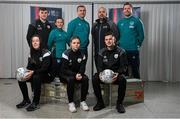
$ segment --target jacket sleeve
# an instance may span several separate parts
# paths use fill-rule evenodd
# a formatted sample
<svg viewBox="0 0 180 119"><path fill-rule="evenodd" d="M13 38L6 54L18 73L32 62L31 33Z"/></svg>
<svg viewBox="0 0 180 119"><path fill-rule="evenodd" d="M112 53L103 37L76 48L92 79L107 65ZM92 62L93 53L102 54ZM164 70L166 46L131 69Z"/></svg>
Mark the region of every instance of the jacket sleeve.
<svg viewBox="0 0 180 119"><path fill-rule="evenodd" d="M68 39L68 44L70 47L70 40L73 35L73 31L75 30L75 26L73 22L70 22L68 25L67 31Z"/></svg>
<svg viewBox="0 0 180 119"><path fill-rule="evenodd" d="M26 37L29 47L30 45L30 41L32 37L36 32L36 30L35 25L31 24L29 24L27 33Z"/></svg>
<svg viewBox="0 0 180 119"><path fill-rule="evenodd" d="M94 22L91 30L91 34L93 42L95 43L95 28L97 23L95 21L95 24Z"/></svg>
<svg viewBox="0 0 180 119"><path fill-rule="evenodd" d="M29 70L32 70L33 68L31 61L30 54L28 57L28 63L26 68Z"/></svg>
<svg viewBox="0 0 180 119"><path fill-rule="evenodd" d="M98 57L97 70L98 74L99 73L103 71L103 57L99 52Z"/></svg>
<svg viewBox="0 0 180 119"><path fill-rule="evenodd" d="M87 48L89 44L89 40L90 28L89 23L87 23L88 25L87 34L88 32L87 40L88 40L86 45L86 49Z"/></svg>
<svg viewBox="0 0 180 119"><path fill-rule="evenodd" d="M119 74L122 74L126 72L127 68L128 65L126 51L125 53L124 51L120 53L120 65L118 71Z"/></svg>
<svg viewBox="0 0 180 119"><path fill-rule="evenodd" d="M49 68L51 64L51 56L49 52L46 54L45 55L47 56L43 56L43 60L41 66L42 67L36 70L34 70L34 73L47 73Z"/></svg>
<svg viewBox="0 0 180 119"><path fill-rule="evenodd" d="M142 21L139 19L137 23L137 28L138 36L137 40L138 38L138 42L139 44L137 45L141 46L144 39L144 27Z"/></svg>
<svg viewBox="0 0 180 119"><path fill-rule="evenodd" d="M53 52L52 51L53 43L55 35L53 31L51 31L48 39L48 47L49 51Z"/></svg>
<svg viewBox="0 0 180 119"><path fill-rule="evenodd" d="M119 32L116 24L112 21L109 22L110 26L110 27L112 31L114 36L115 36L116 40L116 42L119 38Z"/></svg>
<svg viewBox="0 0 180 119"><path fill-rule="evenodd" d="M61 73L63 73L67 75L74 76L77 74L74 72L68 67L69 63L68 59L67 59L63 57L67 57L63 52L61 60Z"/></svg>

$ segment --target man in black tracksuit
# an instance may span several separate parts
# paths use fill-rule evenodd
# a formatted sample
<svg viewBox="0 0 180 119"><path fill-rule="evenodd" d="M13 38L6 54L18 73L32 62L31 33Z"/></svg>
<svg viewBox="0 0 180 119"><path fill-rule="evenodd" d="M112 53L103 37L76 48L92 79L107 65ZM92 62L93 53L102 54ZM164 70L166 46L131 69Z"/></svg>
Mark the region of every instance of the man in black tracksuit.
<svg viewBox="0 0 180 119"><path fill-rule="evenodd" d="M87 92L88 94L89 81L88 77L83 73L85 73L86 61L86 55L79 49L80 47L80 41L79 37L74 36L71 38L70 45L71 48L67 50L62 54L61 65L61 69L60 76L61 82L67 83L67 91L69 103L69 108L70 112L76 112L76 110L73 99L74 91L75 82L76 83L80 83L81 85L81 103L80 103L83 110L88 111L86 110L90 110L89 109L85 101L86 100Z"/></svg>
<svg viewBox="0 0 180 119"><path fill-rule="evenodd" d="M101 91L100 83L102 83L99 75L102 71L106 69L110 69L117 74L113 76L113 84L117 84L119 85L118 92L118 96L116 108L119 113L124 113L125 111L123 104L126 88L126 80L123 74L126 71L127 67L127 60L125 50L115 45L115 39L110 31L105 34L105 41L106 47L100 50L99 54L98 55L98 59L97 72L94 76L92 81L93 85L94 92L97 99L97 103L94 107L93 110L96 111L103 109L105 107L104 104L102 96Z"/></svg>
<svg viewBox="0 0 180 119"><path fill-rule="evenodd" d="M30 46L30 41L32 36L36 34L37 34L41 37L42 41L42 48L46 48L47 50L48 46L47 48L48 39L50 32L52 28L52 27L48 21L47 19L48 13L47 9L42 7L40 8L39 9L39 19L36 20L35 23L29 24L28 30L26 38L27 38L28 45Z"/></svg>
<svg viewBox="0 0 180 119"><path fill-rule="evenodd" d="M107 18L107 13L106 8L102 7L101 6L98 10L98 18L95 22L92 27L92 30L91 31L94 44L95 52L95 63L97 68L98 53L100 50L101 49L105 47L104 40L104 36L106 32L112 31L114 36L115 36L117 40L119 36L119 34L118 29L115 23Z"/></svg>

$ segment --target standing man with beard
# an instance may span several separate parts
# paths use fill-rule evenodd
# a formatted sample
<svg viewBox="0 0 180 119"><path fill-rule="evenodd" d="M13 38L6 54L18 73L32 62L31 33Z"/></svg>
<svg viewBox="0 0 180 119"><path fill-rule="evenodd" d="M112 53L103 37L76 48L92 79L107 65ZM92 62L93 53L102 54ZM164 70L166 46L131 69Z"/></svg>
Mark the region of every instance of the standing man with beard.
<svg viewBox="0 0 180 119"><path fill-rule="evenodd" d="M95 64L97 68L98 62L98 53L100 50L101 49L105 47L104 39L106 31L107 32L112 31L114 36L115 36L115 37L117 40L119 35L118 30L116 24L112 21L107 18L107 12L106 8L102 7L101 6L98 10L98 20L97 18L94 24L93 23L92 31L91 31L94 44L95 52Z"/></svg>
<svg viewBox="0 0 180 119"><path fill-rule="evenodd" d="M26 38L27 38L28 45L30 46L30 39L31 39L33 35L37 34L41 37L42 41L42 47L47 49L48 47L47 48L48 39L50 32L52 28L52 27L48 21L47 19L48 15L48 10L46 8L42 7L40 7L39 10L39 19L37 19L34 23L30 24L29 25L27 34Z"/></svg>
<svg viewBox="0 0 180 119"><path fill-rule="evenodd" d="M144 27L142 21L140 19L133 16L132 13L133 5L128 2L126 2L123 7L123 11L125 18L121 19L118 23L118 28L120 35L119 41L119 46L126 50L128 62L129 67L133 68L132 69L132 74L134 78L140 78L139 67L140 63L139 54L139 49L141 46L143 42L144 38Z"/></svg>

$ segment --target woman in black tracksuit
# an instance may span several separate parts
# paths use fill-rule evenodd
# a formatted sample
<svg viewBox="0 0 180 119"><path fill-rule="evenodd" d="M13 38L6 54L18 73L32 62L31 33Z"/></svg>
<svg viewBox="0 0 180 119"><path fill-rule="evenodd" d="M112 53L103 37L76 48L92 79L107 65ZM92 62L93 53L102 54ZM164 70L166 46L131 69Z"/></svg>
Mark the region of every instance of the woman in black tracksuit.
<svg viewBox="0 0 180 119"><path fill-rule="evenodd" d="M48 72L51 62L51 58L50 53L48 50L44 49L42 49L42 42L39 36L38 35L34 35L31 40L30 49L30 55L28 58L28 63L27 70L28 70L27 74L24 78L24 80L28 80L23 82L22 81L18 81L19 86L23 96L23 101L15 106L18 108L22 108L28 106L26 105L30 105L25 109L28 111L33 111L37 109L39 109L39 103L41 91L41 83L44 82L51 82L51 78ZM28 95L28 90L26 82L30 82L34 95L32 102L31 104L31 102Z"/></svg>
<svg viewBox="0 0 180 119"><path fill-rule="evenodd" d="M74 37L71 38L70 45L71 48L65 51L62 55L61 63L61 67L60 78L61 82L63 82L67 83L67 91L69 103L69 111L72 112L76 112L76 108L73 101L74 87L75 83L80 83L81 85L81 101L80 105L81 107L84 111L88 111L89 109L85 101L88 91L88 85L89 87L88 80L89 80L87 76L83 73L85 73L86 62L86 58L85 54L84 54L79 50L80 46L80 42L79 37L74 36Z"/></svg>

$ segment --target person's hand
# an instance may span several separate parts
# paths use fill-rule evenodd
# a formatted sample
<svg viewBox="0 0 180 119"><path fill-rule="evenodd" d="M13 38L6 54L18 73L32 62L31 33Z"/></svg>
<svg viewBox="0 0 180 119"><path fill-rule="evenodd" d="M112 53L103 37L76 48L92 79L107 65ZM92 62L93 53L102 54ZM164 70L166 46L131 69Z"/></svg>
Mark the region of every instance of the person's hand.
<svg viewBox="0 0 180 119"><path fill-rule="evenodd" d="M76 80L81 80L82 79L82 75L78 73L76 75Z"/></svg>
<svg viewBox="0 0 180 119"><path fill-rule="evenodd" d="M100 71L99 76L100 81L101 79L102 71L101 73Z"/></svg>
<svg viewBox="0 0 180 119"><path fill-rule="evenodd" d="M24 77L23 80L29 80L32 76L34 72L33 70L27 70L27 72L26 72Z"/></svg>
<svg viewBox="0 0 180 119"><path fill-rule="evenodd" d="M113 74L113 78L112 79L114 83L116 81L119 74L120 73L115 73Z"/></svg>

